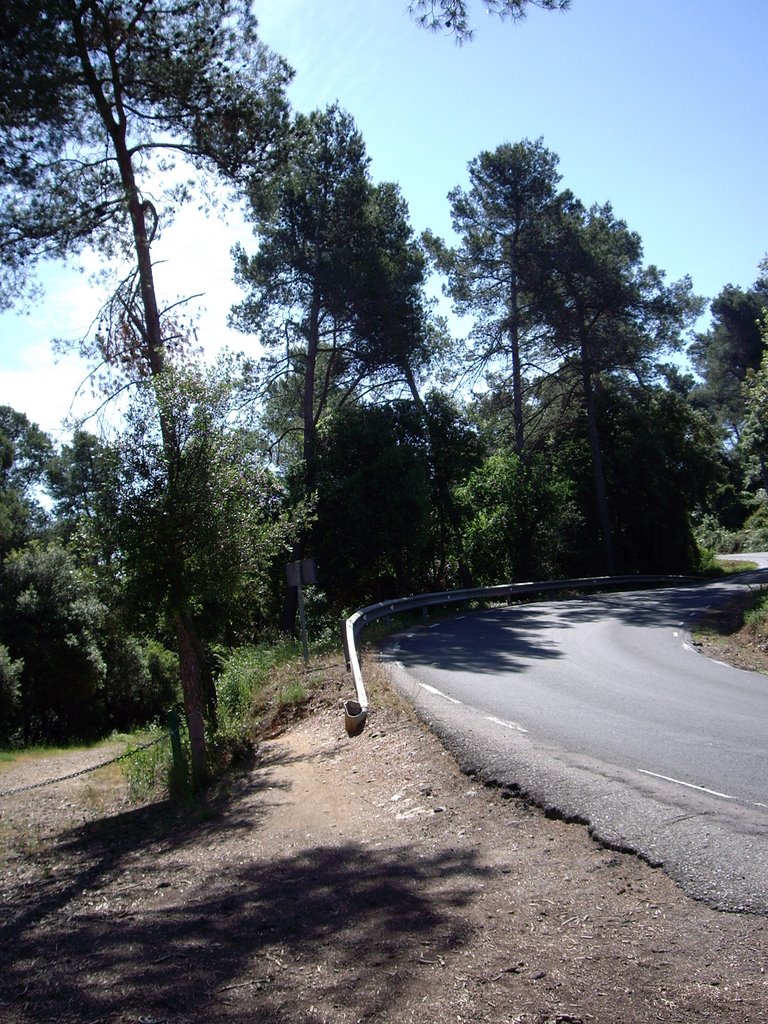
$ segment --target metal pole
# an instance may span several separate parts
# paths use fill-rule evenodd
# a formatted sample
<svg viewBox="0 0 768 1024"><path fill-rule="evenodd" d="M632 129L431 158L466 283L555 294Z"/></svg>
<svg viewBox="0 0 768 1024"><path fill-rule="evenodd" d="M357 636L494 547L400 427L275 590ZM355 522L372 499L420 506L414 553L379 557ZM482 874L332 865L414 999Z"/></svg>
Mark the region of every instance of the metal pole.
<svg viewBox="0 0 768 1024"><path fill-rule="evenodd" d="M298 583L298 600L302 641L304 663L308 665L309 655L307 639L306 622L304 597L301 582Z"/></svg>

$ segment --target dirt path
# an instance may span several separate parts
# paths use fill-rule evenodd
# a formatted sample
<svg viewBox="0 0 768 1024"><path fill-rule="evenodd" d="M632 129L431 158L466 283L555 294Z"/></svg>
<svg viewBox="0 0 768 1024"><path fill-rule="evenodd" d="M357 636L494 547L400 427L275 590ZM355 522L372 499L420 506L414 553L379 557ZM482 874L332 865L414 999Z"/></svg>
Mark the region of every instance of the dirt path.
<svg viewBox="0 0 768 1024"><path fill-rule="evenodd" d="M0 1020L4 1024L254 1022L265 1024L486 1022L490 1024L583 1024L587 1022L768 1022L768 922L763 918L721 914L686 899L660 871L594 845L583 827L559 823L462 775L440 745L408 712L396 706L376 712L361 738L347 740L339 712L320 703L310 716L262 748L260 762L212 796L204 813L175 815L166 804L130 809L115 792L111 771L0 800L2 879L0 886ZM61 773L61 765L37 765L24 771ZM12 772L0 776L0 791L10 788Z"/></svg>

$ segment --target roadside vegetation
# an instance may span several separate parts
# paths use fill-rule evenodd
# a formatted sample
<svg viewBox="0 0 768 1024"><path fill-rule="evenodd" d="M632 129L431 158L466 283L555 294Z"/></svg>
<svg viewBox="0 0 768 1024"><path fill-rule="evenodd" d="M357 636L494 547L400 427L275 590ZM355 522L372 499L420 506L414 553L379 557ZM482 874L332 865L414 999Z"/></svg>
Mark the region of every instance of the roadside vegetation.
<svg viewBox="0 0 768 1024"><path fill-rule="evenodd" d="M693 633L694 642L704 654L740 668L768 675L768 589L761 587L749 590L742 596L724 606L711 610L697 623ZM745 568L752 567L746 562ZM738 566L743 563L731 563Z"/></svg>
<svg viewBox="0 0 768 1024"><path fill-rule="evenodd" d="M226 765L248 755L252 735L274 709L301 707L312 679L294 670L300 598L285 569L313 560L318 573L302 595L313 650L339 649L338 621L356 607L413 593L531 580L634 573L688 574L715 571L716 552L768 548L768 264L759 265L754 286L705 298L646 262L641 238L607 201L587 206L563 181L557 156L541 139L505 141L469 160L466 181L447 195L455 233L450 243L429 230L417 236L397 182L375 180L363 136L350 113L335 106L298 113L287 102L292 69L260 42L251 4L241 0L207 0L164 8L122 0L79 5L63 0L8 0L0 48L0 80L14 101L1 111L0 266L3 304L30 302L35 268L53 256L78 262L86 249L114 270L106 302L75 347L89 361L99 418L76 424L60 443L10 406L0 407L0 746L17 749L163 732L173 710L185 721L171 787L200 789ZM235 249L232 272L243 294L230 319L243 335L243 351L207 361L182 297L158 295L152 246L181 204L199 201L214 215L241 203L251 230ZM468 39L467 4L414 4L416 20ZM136 753L134 787L143 789L168 770L157 753ZM437 283L466 333L459 337L429 298ZM526 2L485 2L489 10L520 17ZM695 329L709 305L710 327ZM548 10L568 4L528 0Z"/></svg>

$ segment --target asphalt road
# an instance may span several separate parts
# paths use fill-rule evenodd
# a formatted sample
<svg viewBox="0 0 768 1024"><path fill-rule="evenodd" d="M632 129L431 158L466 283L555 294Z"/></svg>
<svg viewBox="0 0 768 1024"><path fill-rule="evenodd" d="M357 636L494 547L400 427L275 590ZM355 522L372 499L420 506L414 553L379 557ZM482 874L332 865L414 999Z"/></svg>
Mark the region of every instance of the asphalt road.
<svg viewBox="0 0 768 1024"><path fill-rule="evenodd" d="M724 666L695 652L687 627L704 608L724 602L740 587L768 584L768 572L760 571L702 587L588 596L569 601L548 601L457 616L399 635L387 649L394 678L452 750L467 771L526 796L558 816L587 824L597 839L614 848L632 851L666 870L690 894L723 909L768 913L768 677Z"/></svg>

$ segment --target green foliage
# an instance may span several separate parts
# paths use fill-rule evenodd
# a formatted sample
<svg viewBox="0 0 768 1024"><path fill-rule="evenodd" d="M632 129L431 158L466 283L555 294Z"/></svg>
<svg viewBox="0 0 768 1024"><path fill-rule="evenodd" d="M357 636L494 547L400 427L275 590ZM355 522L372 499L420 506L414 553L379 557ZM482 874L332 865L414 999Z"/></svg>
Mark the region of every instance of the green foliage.
<svg viewBox="0 0 768 1024"><path fill-rule="evenodd" d="M89 244L109 255L135 249L138 205L149 229L158 209L190 198L178 172L168 175L168 191L158 190L158 171L174 171L173 159L190 161L198 172L209 168L227 179L240 179L270 156L282 133L286 107L283 91L291 71L259 42L251 6L243 0L210 0L159 7L126 0L98 0L85 6L68 0L8 0L3 6L0 39L0 147L3 153L0 183L3 193L0 235L4 272L0 304L14 297L38 259L70 256ZM130 358L131 333L115 323L106 345L110 358ZM154 205L143 196L137 177L145 175L152 184Z"/></svg>
<svg viewBox="0 0 768 1024"><path fill-rule="evenodd" d="M739 534L723 527L714 514L708 512L694 519L694 535L696 543L700 550L700 564L702 568L711 568L712 561L718 553L728 554L736 552L739 546Z"/></svg>
<svg viewBox="0 0 768 1024"><path fill-rule="evenodd" d="M372 183L363 139L350 116L335 106L295 118L288 162L251 191L249 208L260 243L253 257L238 249L236 277L247 295L234 311L234 324L244 331L257 332L268 353L258 369L259 387L269 399L265 423L275 451L294 460L289 468L300 483L297 493L305 498L314 492L318 453L317 432L324 418L348 401L357 399L363 390L389 391L394 380L410 378L430 361L434 334L423 290L425 259L408 223L406 206L396 185Z"/></svg>
<svg viewBox="0 0 768 1024"><path fill-rule="evenodd" d="M120 441L120 474L116 490L114 519L104 525L118 554L125 596L134 614L144 620L148 633L161 615L169 615L182 604L188 604L207 644L249 636L273 614L272 568L288 549L305 516L301 505L287 512L281 486L263 466L256 436L238 416L236 382L232 369L224 364L208 372L194 366L163 372L128 411L128 428ZM156 403L162 411L163 430L155 414Z"/></svg>
<svg viewBox="0 0 768 1024"><path fill-rule="evenodd" d="M152 728L133 735L126 749L127 756L119 762L127 782L129 799L134 803L142 803L161 795L176 799L191 799L192 794L188 768L190 757L188 738L183 729L180 734L181 759L178 763L174 758L170 739L167 728L155 724Z"/></svg>
<svg viewBox="0 0 768 1024"><path fill-rule="evenodd" d="M153 693L159 695L159 699L163 701L165 711L176 701L171 699L171 695L178 696L180 685L180 678L178 660L176 653L166 648L159 640L149 638L143 645L143 652L147 667Z"/></svg>
<svg viewBox="0 0 768 1024"><path fill-rule="evenodd" d="M119 449L82 430L75 430L71 443L64 445L49 461L47 467L47 489L53 500L56 533L66 541L74 541L84 563L107 565L115 555L114 544L108 529L116 514L116 491L119 474Z"/></svg>
<svg viewBox="0 0 768 1024"><path fill-rule="evenodd" d="M768 550L768 497L764 497L759 506L746 520L742 529L739 534L739 550L746 551L763 551Z"/></svg>
<svg viewBox="0 0 768 1024"><path fill-rule="evenodd" d="M0 406L0 558L42 532L47 524L47 516L39 500L37 489L44 479L47 466L52 455L51 439L24 415L7 406Z"/></svg>
<svg viewBox="0 0 768 1024"><path fill-rule="evenodd" d="M492 585L503 582L545 578L558 575L567 554L570 539L578 526L579 518L573 499L573 486L566 477L557 475L542 459L524 460L511 450L492 453L457 492L464 512L463 550L476 585Z"/></svg>
<svg viewBox="0 0 768 1024"><path fill-rule="evenodd" d="M104 728L129 730L161 717L181 699L178 657L156 640L143 641L133 636L113 633L106 636L103 649L107 670L104 692Z"/></svg>
<svg viewBox="0 0 768 1024"><path fill-rule="evenodd" d="M742 387L742 396L744 404L744 421L739 448L744 467L747 486L768 490L768 306L763 311L759 325L763 349L759 366L755 368L750 367L746 370ZM768 280L767 278L765 300L768 304Z"/></svg>
<svg viewBox="0 0 768 1024"><path fill-rule="evenodd" d="M266 644L236 648L225 653L217 682L217 704L219 716L219 734L223 736L240 734L252 728L258 716L272 670L296 657L297 649L293 641L285 640L278 644Z"/></svg>
<svg viewBox="0 0 768 1024"><path fill-rule="evenodd" d="M601 390L599 415L617 563L620 571L663 572L689 572L696 568L698 556L691 525L695 511L705 505L720 476L721 468L716 436L709 423L677 394L662 388L615 387Z"/></svg>
<svg viewBox="0 0 768 1024"><path fill-rule="evenodd" d="M544 147L542 140L513 144L505 143L492 152L485 151L469 163L470 189L455 188L449 193L453 227L460 239L459 247L449 248L428 233L424 238L440 270L447 274L446 293L452 297L457 314L474 316L467 357L475 374L483 368L495 368L509 377L516 450L524 449L524 370L535 357L542 321L530 294L542 277L538 267L546 247L544 243L557 209L558 157Z"/></svg>
<svg viewBox="0 0 768 1024"><path fill-rule="evenodd" d="M21 686L21 677L24 666L23 660L13 660L8 650L4 645L0 644L0 744L8 745L14 742L18 737L17 731L20 724Z"/></svg>
<svg viewBox="0 0 768 1024"><path fill-rule="evenodd" d="M429 468L423 426L412 403L398 402L383 406L349 405L325 422L322 429L317 472L317 521L311 537L323 583L335 608L403 594L419 589L429 579L432 549Z"/></svg>
<svg viewBox="0 0 768 1024"><path fill-rule="evenodd" d="M768 300L768 274L763 273L752 288L744 290L728 284L711 303L712 325L707 332L698 334L688 350L688 354L701 382L691 393L691 401L724 430L726 436L732 441L741 433L747 408L748 397L742 388L751 371L757 371L767 344L761 323Z"/></svg>
<svg viewBox="0 0 768 1024"><path fill-rule="evenodd" d="M294 681L285 687L281 688L278 694L278 701L281 707L286 707L302 703L308 698L308 691L302 682L298 681Z"/></svg>
<svg viewBox="0 0 768 1024"><path fill-rule="evenodd" d="M218 726L209 746L212 761L218 772L236 761L247 761L253 754L255 732L265 717L306 699L307 693L303 685L294 681L284 686L284 673L298 663L298 650L295 642L285 639L278 642L236 648L221 654L222 666L217 680Z"/></svg>
<svg viewBox="0 0 768 1024"><path fill-rule="evenodd" d="M745 611L744 624L748 633L752 636L754 640L764 648L768 645L768 589L762 587L754 598L754 603L752 607Z"/></svg>
<svg viewBox="0 0 768 1024"><path fill-rule="evenodd" d="M58 544L43 545L36 543L9 555L3 566L5 586L0 611L0 637L14 660L23 660L23 668L19 679L21 728L24 741L61 740L94 735L98 729L103 707L103 687L107 669L98 642L106 611L86 582L69 553Z"/></svg>

